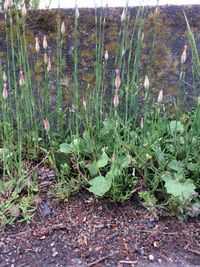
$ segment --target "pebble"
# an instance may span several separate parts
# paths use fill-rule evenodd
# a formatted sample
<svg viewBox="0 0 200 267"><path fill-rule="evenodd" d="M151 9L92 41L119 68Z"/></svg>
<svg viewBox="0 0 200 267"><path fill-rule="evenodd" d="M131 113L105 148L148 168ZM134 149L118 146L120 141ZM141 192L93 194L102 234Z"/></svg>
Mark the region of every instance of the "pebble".
<svg viewBox="0 0 200 267"><path fill-rule="evenodd" d="M56 251L52 253L52 257L56 257L58 254L58 252Z"/></svg>
<svg viewBox="0 0 200 267"><path fill-rule="evenodd" d="M158 261L160 263L162 263L162 259L159 258Z"/></svg>
<svg viewBox="0 0 200 267"><path fill-rule="evenodd" d="M150 261L154 261L155 258L154 255L150 254L148 257Z"/></svg>
<svg viewBox="0 0 200 267"><path fill-rule="evenodd" d="M147 226L149 229L153 229L155 227L155 223L153 221L149 221L147 222Z"/></svg>

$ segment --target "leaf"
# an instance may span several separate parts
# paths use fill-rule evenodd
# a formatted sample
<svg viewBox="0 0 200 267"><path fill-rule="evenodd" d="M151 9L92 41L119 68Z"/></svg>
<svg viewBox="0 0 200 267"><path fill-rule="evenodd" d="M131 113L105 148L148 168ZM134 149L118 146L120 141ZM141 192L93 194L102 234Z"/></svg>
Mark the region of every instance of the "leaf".
<svg viewBox="0 0 200 267"><path fill-rule="evenodd" d="M9 209L9 211L10 215L17 218L18 216L19 218L20 212L19 207L16 205L12 205Z"/></svg>
<svg viewBox="0 0 200 267"><path fill-rule="evenodd" d="M129 154L128 156L124 157L123 157L119 159L120 161L121 168L124 168L122 169L127 168L128 168L131 163L132 158L131 157Z"/></svg>
<svg viewBox="0 0 200 267"><path fill-rule="evenodd" d="M167 193L179 198L179 199L183 201L188 199L192 196L191 195L195 193L195 190L196 188L192 180L191 179L187 179L182 182L174 178L173 178L171 174L166 172L162 176L161 174L161 179L165 182L165 186Z"/></svg>
<svg viewBox="0 0 200 267"><path fill-rule="evenodd" d="M63 144L60 144L59 152L63 153L68 154L73 152L73 148L72 144L65 143L61 143Z"/></svg>
<svg viewBox="0 0 200 267"><path fill-rule="evenodd" d="M172 170L179 172L181 171L184 165L182 161L172 160L173 161L169 162L168 167L169 168Z"/></svg>
<svg viewBox="0 0 200 267"><path fill-rule="evenodd" d="M109 158L105 152L102 153L104 154L102 154L97 162L97 166L98 168L102 168L106 166L108 164Z"/></svg>
<svg viewBox="0 0 200 267"><path fill-rule="evenodd" d="M173 135L177 133L183 134L182 133L184 132L184 128L183 124L179 121L178 121L172 120L174 121L171 121L169 126L170 128L171 134Z"/></svg>
<svg viewBox="0 0 200 267"><path fill-rule="evenodd" d="M102 197L101 196L105 195L105 193L109 191L111 187L112 181L110 178L106 177L106 178L102 176L98 176L93 179L89 181L89 183L91 186L88 190L97 196L98 196Z"/></svg>
<svg viewBox="0 0 200 267"><path fill-rule="evenodd" d="M99 171L99 168L98 168L96 160L94 161L93 162L86 165L86 168L89 170L91 177L96 177L94 176L98 175Z"/></svg>

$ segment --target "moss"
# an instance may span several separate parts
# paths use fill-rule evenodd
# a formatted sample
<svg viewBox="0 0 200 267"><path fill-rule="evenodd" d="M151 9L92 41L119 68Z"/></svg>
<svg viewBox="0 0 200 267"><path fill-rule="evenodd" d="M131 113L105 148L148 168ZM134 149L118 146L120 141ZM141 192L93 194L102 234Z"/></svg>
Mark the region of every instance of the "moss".
<svg viewBox="0 0 200 267"><path fill-rule="evenodd" d="M93 82L94 78L94 74L92 73L87 73L83 75L82 80L85 82L89 83Z"/></svg>
<svg viewBox="0 0 200 267"><path fill-rule="evenodd" d="M40 82L44 81L44 79L42 75L34 75L35 82L36 81L42 83Z"/></svg>
<svg viewBox="0 0 200 267"><path fill-rule="evenodd" d="M0 57L3 58L6 56L6 52L2 51L0 51Z"/></svg>
<svg viewBox="0 0 200 267"><path fill-rule="evenodd" d="M82 50L80 54L81 58L83 57L84 59L86 57L88 59L93 59L94 55L94 52L90 50Z"/></svg>

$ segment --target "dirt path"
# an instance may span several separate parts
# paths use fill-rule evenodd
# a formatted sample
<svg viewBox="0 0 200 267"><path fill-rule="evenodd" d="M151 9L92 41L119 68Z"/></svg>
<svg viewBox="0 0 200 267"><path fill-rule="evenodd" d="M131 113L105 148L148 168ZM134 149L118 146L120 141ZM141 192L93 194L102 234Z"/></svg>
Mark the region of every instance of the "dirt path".
<svg viewBox="0 0 200 267"><path fill-rule="evenodd" d="M137 266L153 267L158 266L167 267L196 266L200 266L200 222L198 219L185 222L181 222L176 219L168 219L164 218L154 222L147 211L135 205L133 200L117 205L106 200L97 200L85 191L70 198L69 202L61 203L50 201L48 206L41 205L40 208L34 217L33 222L29 225L22 224L15 227L8 227L0 230L0 267L8 266L13 267L45 267L49 266L56 267L72 267L108 266L112 267Z"/></svg>

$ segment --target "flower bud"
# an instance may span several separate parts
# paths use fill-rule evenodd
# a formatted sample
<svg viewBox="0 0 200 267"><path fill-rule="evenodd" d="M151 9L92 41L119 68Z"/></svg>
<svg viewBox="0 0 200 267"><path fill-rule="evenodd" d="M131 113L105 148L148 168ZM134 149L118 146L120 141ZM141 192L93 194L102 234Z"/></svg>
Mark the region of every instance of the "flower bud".
<svg viewBox="0 0 200 267"><path fill-rule="evenodd" d="M62 21L61 28L61 33L63 36L66 30L65 23L66 22Z"/></svg>
<svg viewBox="0 0 200 267"><path fill-rule="evenodd" d="M35 49L37 53L41 50L40 49L39 41L38 37L35 37Z"/></svg>
<svg viewBox="0 0 200 267"><path fill-rule="evenodd" d="M75 18L78 19L80 14L79 15L79 10L77 5L76 4L75 13Z"/></svg>
<svg viewBox="0 0 200 267"><path fill-rule="evenodd" d="M44 54L44 64L47 65L48 63L48 57L46 51Z"/></svg>
<svg viewBox="0 0 200 267"><path fill-rule="evenodd" d="M113 101L113 105L114 103L115 108L117 108L119 104L119 100L118 89L115 89L115 95Z"/></svg>
<svg viewBox="0 0 200 267"><path fill-rule="evenodd" d="M116 73L115 84L116 89L120 89L119 88L121 84L121 81L119 73L119 69L116 69Z"/></svg>
<svg viewBox="0 0 200 267"><path fill-rule="evenodd" d="M27 14L27 10L25 4L23 4L21 11L22 16L25 17Z"/></svg>
<svg viewBox="0 0 200 267"><path fill-rule="evenodd" d="M185 45L184 48L181 58L181 64L184 64L186 60L187 56L187 45Z"/></svg>
<svg viewBox="0 0 200 267"><path fill-rule="evenodd" d="M25 81L23 73L23 71L20 71L19 78L19 84L20 86L24 86L25 85Z"/></svg>
<svg viewBox="0 0 200 267"><path fill-rule="evenodd" d="M5 98L5 101L8 97L7 85L5 82L3 85L3 94L2 95L4 100Z"/></svg>
<svg viewBox="0 0 200 267"><path fill-rule="evenodd" d="M44 128L47 133L50 131L50 125L48 119L47 118L43 120L43 122Z"/></svg>
<svg viewBox="0 0 200 267"><path fill-rule="evenodd" d="M2 76L3 82L6 83L7 81L7 76L5 71L3 71Z"/></svg>
<svg viewBox="0 0 200 267"><path fill-rule="evenodd" d="M160 103L162 102L163 98L163 89L161 89L158 95L157 102Z"/></svg>
<svg viewBox="0 0 200 267"><path fill-rule="evenodd" d="M126 9L124 8L122 13L121 16L121 22L123 23L125 21L126 17Z"/></svg>
<svg viewBox="0 0 200 267"><path fill-rule="evenodd" d="M83 101L82 101L85 112L86 110L87 104L85 99L83 97Z"/></svg>
<svg viewBox="0 0 200 267"><path fill-rule="evenodd" d="M12 7L12 0L5 0L4 3L4 10L6 11L10 8Z"/></svg>
<svg viewBox="0 0 200 267"><path fill-rule="evenodd" d="M47 69L48 73L51 69L51 62L50 57L48 57L48 62Z"/></svg>
<svg viewBox="0 0 200 267"><path fill-rule="evenodd" d="M140 128L143 129L144 127L144 118L142 117L140 121Z"/></svg>
<svg viewBox="0 0 200 267"><path fill-rule="evenodd" d="M46 50L48 46L47 42L47 38L45 34L43 37L43 48Z"/></svg>
<svg viewBox="0 0 200 267"><path fill-rule="evenodd" d="M106 50L105 53L104 57L107 62L109 55L108 54L108 50Z"/></svg>
<svg viewBox="0 0 200 267"><path fill-rule="evenodd" d="M149 88L150 83L149 85L149 79L147 75L145 75L144 86L144 87L147 91Z"/></svg>

